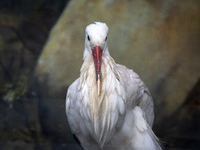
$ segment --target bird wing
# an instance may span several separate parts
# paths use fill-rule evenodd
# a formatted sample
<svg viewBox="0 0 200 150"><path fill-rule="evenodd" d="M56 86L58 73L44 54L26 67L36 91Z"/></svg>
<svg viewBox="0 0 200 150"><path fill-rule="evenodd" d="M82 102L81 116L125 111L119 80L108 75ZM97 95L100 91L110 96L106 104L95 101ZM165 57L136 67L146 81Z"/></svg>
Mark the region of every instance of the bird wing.
<svg viewBox="0 0 200 150"><path fill-rule="evenodd" d="M149 150L147 149L154 150L162 150L161 145L158 138L156 137L151 128L146 121L143 116L143 112L139 106L137 106L133 109L132 113L133 112L134 121L135 121L132 131L134 136L133 135L132 145L134 149L143 150Z"/></svg>
<svg viewBox="0 0 200 150"><path fill-rule="evenodd" d="M78 98L80 94L78 89L79 87L78 82L79 84L79 79L76 80L72 83L68 89L67 95L66 98L66 112L68 120L68 122L72 131L73 135L76 132L80 132L80 127L79 122L81 118L82 121L82 119L80 115L81 115L79 111L81 111L79 107L80 107L81 104L79 100L78 99Z"/></svg>
<svg viewBox="0 0 200 150"><path fill-rule="evenodd" d="M162 149L160 145L159 140L155 135L151 129L153 124L154 118L154 109L153 100L148 89L144 83L136 73L126 67L122 65L117 65L119 71L120 77L120 81L124 87L126 92L126 99L125 103L127 104L127 109L126 114L124 119L124 123L122 127L122 133L130 137L131 147L134 149L141 149L145 150L149 149L160 150ZM131 123L134 126L130 125L130 124L131 120L134 121ZM127 113L129 112L129 109L131 113Z"/></svg>
<svg viewBox="0 0 200 150"><path fill-rule="evenodd" d="M95 150L99 150L99 148L95 141L94 140L91 133L93 133L91 122L90 117L91 119L89 108L87 110L87 106L85 106L82 100L83 99L82 97L80 83L80 78L79 78L73 82L68 89L67 95L66 98L66 112L68 120L69 125L73 134L74 134L77 136L81 143L81 147L82 145L84 149L86 147Z"/></svg>
<svg viewBox="0 0 200 150"><path fill-rule="evenodd" d="M141 109L143 113L143 116L150 127L152 127L154 119L154 107L153 100L148 89L144 83L140 78L139 75L132 70L127 68L127 67L118 64L117 66L119 69L120 76L120 80L124 87L126 91L128 102L129 100L129 104L132 106L133 110L135 106L139 106Z"/></svg>

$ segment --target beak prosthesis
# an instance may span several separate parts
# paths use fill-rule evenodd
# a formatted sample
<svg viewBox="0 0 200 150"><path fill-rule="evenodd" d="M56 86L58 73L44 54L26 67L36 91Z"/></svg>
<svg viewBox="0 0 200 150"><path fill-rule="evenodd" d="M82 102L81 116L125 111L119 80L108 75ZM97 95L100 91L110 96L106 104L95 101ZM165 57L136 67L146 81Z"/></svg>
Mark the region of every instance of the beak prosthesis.
<svg viewBox="0 0 200 150"><path fill-rule="evenodd" d="M93 59L94 57L94 62L96 73L96 79L97 83L98 95L100 95L100 88L101 90L100 83L102 75L101 70L101 65L102 55L102 51L103 51L100 46L95 46L93 50L92 48Z"/></svg>

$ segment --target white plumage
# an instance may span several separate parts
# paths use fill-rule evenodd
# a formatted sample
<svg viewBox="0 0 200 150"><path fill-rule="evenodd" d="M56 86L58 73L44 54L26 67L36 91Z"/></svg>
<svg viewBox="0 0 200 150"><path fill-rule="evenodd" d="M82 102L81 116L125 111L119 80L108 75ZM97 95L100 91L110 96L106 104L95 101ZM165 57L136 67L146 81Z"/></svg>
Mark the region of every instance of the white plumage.
<svg viewBox="0 0 200 150"><path fill-rule="evenodd" d="M154 116L153 107L153 101L148 89L140 78L136 73L122 65L116 64L114 60L109 54L107 41L108 28L105 23L96 22L86 27L85 46L83 59L84 61L81 70L80 77L75 81L71 85L68 89L66 100L66 111L69 124L73 134L75 134L79 140L82 146L86 150L161 150L158 139L153 132L151 128L153 124Z"/></svg>

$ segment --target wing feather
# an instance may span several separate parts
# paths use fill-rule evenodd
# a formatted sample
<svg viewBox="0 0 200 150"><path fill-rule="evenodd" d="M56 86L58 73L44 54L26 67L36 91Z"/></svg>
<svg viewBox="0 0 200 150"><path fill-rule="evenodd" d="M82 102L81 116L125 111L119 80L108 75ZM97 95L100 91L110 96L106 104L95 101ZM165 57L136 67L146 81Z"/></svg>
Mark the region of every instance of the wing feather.
<svg viewBox="0 0 200 150"><path fill-rule="evenodd" d="M140 78L139 75L132 70L125 67L126 66L120 65L118 63L117 67L119 68L120 72L120 80L125 88L126 90L127 97L127 101L132 109L134 109L134 107L138 105L142 110L143 114L143 116L149 125L151 127L152 127L154 119L154 107L153 100L148 89L144 83Z"/></svg>
<svg viewBox="0 0 200 150"><path fill-rule="evenodd" d="M68 120L68 122L70 126L72 133L78 135L84 135L84 137L85 137L89 136L89 132L87 127L85 127L89 125L88 121L89 123L90 114L88 109L82 109L85 108L83 103L81 99L81 94L80 85L80 80L78 79L74 81L68 89L67 95L66 98L66 112ZM82 139L79 140L83 140L83 137ZM82 136L78 137L80 138Z"/></svg>
<svg viewBox="0 0 200 150"><path fill-rule="evenodd" d="M133 143L133 147L136 149L141 149L145 150L149 149L156 150L160 150L162 149L159 142L158 138L155 135L151 129L151 128L147 123L145 119L143 117L143 113L140 107L136 106L133 110L133 112L135 123L135 127L133 129L134 136Z"/></svg>

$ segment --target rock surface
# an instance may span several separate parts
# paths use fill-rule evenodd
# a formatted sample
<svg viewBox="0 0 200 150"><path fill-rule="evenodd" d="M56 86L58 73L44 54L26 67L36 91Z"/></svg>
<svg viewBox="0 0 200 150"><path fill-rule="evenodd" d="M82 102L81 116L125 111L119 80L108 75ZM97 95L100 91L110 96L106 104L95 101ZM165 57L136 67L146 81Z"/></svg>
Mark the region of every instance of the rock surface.
<svg viewBox="0 0 200 150"><path fill-rule="evenodd" d="M33 75L34 70L37 59L48 36L49 31L58 18L67 1L68 0L63 0L58 3L57 0L50 0L52 1L45 0L29 1L30 0L25 1L21 0L16 1L10 0L12 1L0 1L0 76L1 74L0 83L0 150L12 150L17 149L24 150L49 149L47 150L56 149L66 149L69 144L56 143L47 138L47 136L44 132L41 120L44 120L43 115L43 109L40 107L41 105L39 97L38 85L34 82ZM67 124L66 120L65 124Z"/></svg>
<svg viewBox="0 0 200 150"><path fill-rule="evenodd" d="M152 1L140 0L124 2L122 1L94 1L90 0L86 1L77 1L75 0L70 2L57 23L52 30L48 40L40 56L36 69L36 74L42 86L44 97L64 98L66 93L67 88L75 79L79 77L79 72L82 62L82 56L84 48L84 30L87 25L95 21L99 21L106 22L109 27L109 49L111 54L117 63L123 64L137 72L149 88L155 101L156 121L161 121L164 116L169 116L179 108L184 102L189 92L200 77L200 41L200 14L199 1L183 1L179 0L175 1L171 0L167 1Z"/></svg>
<svg viewBox="0 0 200 150"><path fill-rule="evenodd" d="M198 91L199 86L196 86L200 78L200 41L200 1L162 0L161 1L155 0L151 1L147 0L124 1L92 1L94 0L82 1L75 0L70 2L54 27L51 31L50 35L37 63L35 74L39 81L43 98L58 99L58 101L65 98L67 88L75 79L79 77L79 71L83 62L82 57L84 46L84 30L87 25L96 21L105 22L109 28L109 47L110 53L117 63L123 64L137 72L148 87L154 99L155 105L155 114L156 116L153 131L167 144L164 144L166 148L200 148L200 136L199 127L200 123L199 119L199 97L197 93L191 95L191 91ZM56 118L56 112L51 114L43 125L51 131L56 125L51 123L52 118ZM48 99L43 103L49 111L55 109L54 105L49 105ZM67 139L71 141L69 136Z"/></svg>
<svg viewBox="0 0 200 150"><path fill-rule="evenodd" d="M51 28L58 18L64 7L67 0L43 0L31 1L18 0L20 1L0 1L0 75L1 73L0 83L0 149L4 150L19 149L41 149L58 150L67 149L73 150L81 148L75 143L68 125L65 113L65 96L67 88L79 75L79 71L82 63L82 55L84 47L84 31L86 26L95 21L99 21L106 22L110 29L109 34L109 46L110 52L117 63L123 64L137 72L149 88L155 101L155 111L156 117L153 129L158 136L165 144L166 149L200 149L200 64L200 41L200 2L195 0L188 1L184 0L152 0L116 1L74 0L70 2L54 27L51 31L49 38L45 46L44 44ZM35 75L37 79L33 78L33 72L36 67Z"/></svg>

